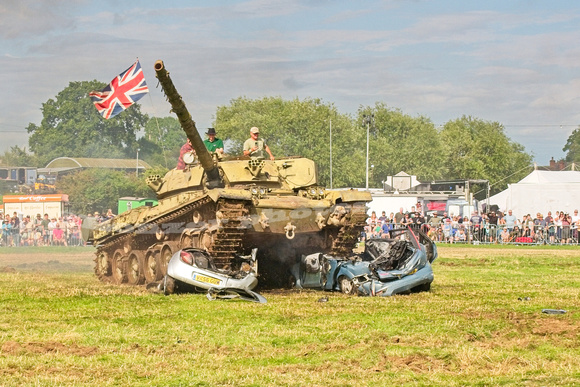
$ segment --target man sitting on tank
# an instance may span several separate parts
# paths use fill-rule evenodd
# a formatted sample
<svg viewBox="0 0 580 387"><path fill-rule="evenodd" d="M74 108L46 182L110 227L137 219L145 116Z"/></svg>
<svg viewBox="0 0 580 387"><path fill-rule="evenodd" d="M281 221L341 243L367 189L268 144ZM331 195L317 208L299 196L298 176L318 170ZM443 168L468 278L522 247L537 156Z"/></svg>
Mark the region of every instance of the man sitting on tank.
<svg viewBox="0 0 580 387"><path fill-rule="evenodd" d="M265 158L264 151L268 153L271 161L275 159L269 148L264 140L258 138L259 136L259 128L253 126L250 130L250 138L244 142L243 148L243 152L245 156L255 157L260 158Z"/></svg>
<svg viewBox="0 0 580 387"><path fill-rule="evenodd" d="M178 170L184 170L186 165L186 164L184 160L184 155L191 154L194 158L196 154L189 139L188 139L186 143L181 147L180 154L176 168Z"/></svg>
<svg viewBox="0 0 580 387"><path fill-rule="evenodd" d="M216 132L215 128L208 128L208 132L207 130L206 134L208 137L208 139L204 140L204 144L208 150L208 151L222 155L224 152L224 145L222 140L216 137Z"/></svg>

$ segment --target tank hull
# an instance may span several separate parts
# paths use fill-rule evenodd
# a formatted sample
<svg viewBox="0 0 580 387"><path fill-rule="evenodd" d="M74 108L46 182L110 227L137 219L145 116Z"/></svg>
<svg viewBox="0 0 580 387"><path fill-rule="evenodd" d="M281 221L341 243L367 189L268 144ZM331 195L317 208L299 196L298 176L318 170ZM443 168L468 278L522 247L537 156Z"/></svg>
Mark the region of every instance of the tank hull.
<svg viewBox="0 0 580 387"><path fill-rule="evenodd" d="M262 277L268 284L284 285L284 275L270 268L293 263L301 255L315 251L322 251L336 255L348 254L355 245L365 223L367 201L363 200L332 205L327 200L312 200L293 196L257 199L243 191L237 192L224 189L217 189L203 192L185 192L160 200L157 207L141 207L125 212L114 219L96 226L93 231L93 242L97 247L95 273L102 281L138 285L159 281L166 273L168 261L176 251L188 247L202 248L211 253L220 269L237 269L230 264L236 254L245 255L253 248L258 247L258 261L265 272Z"/></svg>

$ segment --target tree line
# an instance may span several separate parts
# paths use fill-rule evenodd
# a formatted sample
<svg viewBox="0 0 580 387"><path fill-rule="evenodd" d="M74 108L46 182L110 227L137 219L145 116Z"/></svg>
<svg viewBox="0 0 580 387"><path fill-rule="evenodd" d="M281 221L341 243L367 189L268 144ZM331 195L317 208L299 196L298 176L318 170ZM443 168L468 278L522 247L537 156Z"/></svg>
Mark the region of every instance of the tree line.
<svg viewBox="0 0 580 387"><path fill-rule="evenodd" d="M340 113L334 104L315 98L285 100L280 97L265 97L258 99L239 97L217 108L213 125L226 145L226 153L234 155L242 154L242 145L252 126L257 126L276 157L301 156L313 159L318 165L320 184L328 186L330 182L330 145L332 132L332 173L333 187L364 187L366 182L366 152L367 130L369 134L369 187L380 187L387 176L403 171L416 176L421 181L467 179L484 179L490 182L494 193L505 189L508 184L519 180L529 173L533 158L523 146L507 137L503 124L467 116L452 119L439 128L426 116L412 116L378 101L374 106L360 106L355 115ZM54 97L42 104L42 121L38 124L30 123L27 128L29 135L28 150L13 146L1 156L2 165L43 167L55 157L135 158L138 148L140 157L152 165L156 174L175 167L180 147L187 139L175 117L150 117L142 112L138 103L111 119L105 121L97 112L87 95L89 91L104 88L104 83L94 80L71 83ZM149 192L143 177L128 184L128 175L109 172L83 171L58 183L58 189L68 193L80 212L111 207L119 197ZM580 127L572 133L565 146L568 161L580 161ZM77 182L85 182L89 186L81 190Z"/></svg>

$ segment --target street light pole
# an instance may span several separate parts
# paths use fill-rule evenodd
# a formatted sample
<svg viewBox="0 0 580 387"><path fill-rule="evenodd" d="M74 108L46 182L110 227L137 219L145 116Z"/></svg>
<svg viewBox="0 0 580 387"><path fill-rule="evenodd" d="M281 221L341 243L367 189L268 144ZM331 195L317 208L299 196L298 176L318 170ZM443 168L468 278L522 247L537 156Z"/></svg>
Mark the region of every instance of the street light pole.
<svg viewBox="0 0 580 387"><path fill-rule="evenodd" d="M374 114L370 114L372 115L363 115L363 123L366 123L367 127L367 134L366 155L366 183L365 187L368 191L369 185L369 140L370 126L374 118Z"/></svg>
<svg viewBox="0 0 580 387"><path fill-rule="evenodd" d="M330 135L329 133L330 141L330 182L330 186L331 190L333 187L333 183L332 164L332 121L330 118L330 129L329 127Z"/></svg>
<svg viewBox="0 0 580 387"><path fill-rule="evenodd" d="M136 177L138 177L139 160L139 154L140 148L137 148L136 161Z"/></svg>

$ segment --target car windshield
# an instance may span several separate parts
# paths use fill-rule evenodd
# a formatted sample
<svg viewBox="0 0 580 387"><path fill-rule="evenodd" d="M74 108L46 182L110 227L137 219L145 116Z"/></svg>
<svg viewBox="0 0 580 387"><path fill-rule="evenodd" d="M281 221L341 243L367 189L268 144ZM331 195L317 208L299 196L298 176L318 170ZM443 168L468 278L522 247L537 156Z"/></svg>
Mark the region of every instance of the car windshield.
<svg viewBox="0 0 580 387"><path fill-rule="evenodd" d="M390 230L389 233L390 239L395 239L404 240L410 242L414 247L419 248L419 243L416 236L413 231L409 228L405 228Z"/></svg>

